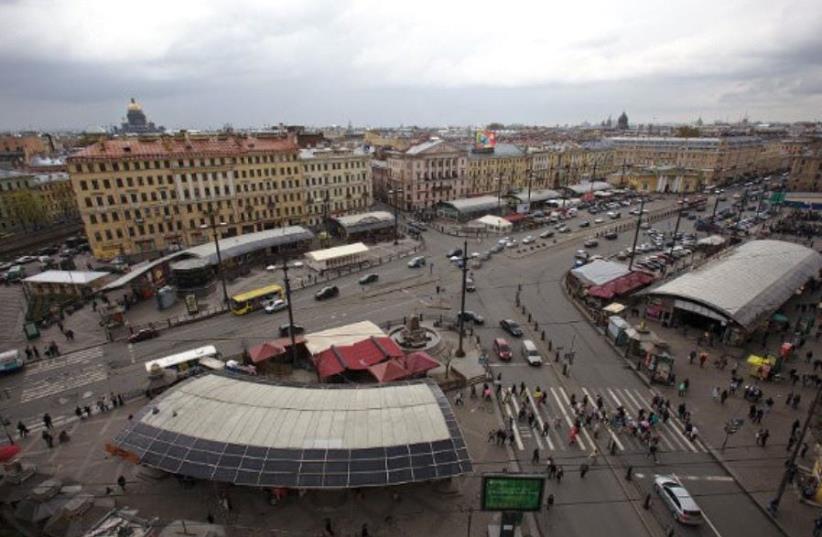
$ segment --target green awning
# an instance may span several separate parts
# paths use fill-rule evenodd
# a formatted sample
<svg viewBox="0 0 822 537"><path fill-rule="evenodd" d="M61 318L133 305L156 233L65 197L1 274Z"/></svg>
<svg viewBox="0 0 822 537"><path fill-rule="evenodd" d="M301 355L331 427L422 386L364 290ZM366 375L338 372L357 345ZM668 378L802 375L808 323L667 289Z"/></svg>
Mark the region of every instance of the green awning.
<svg viewBox="0 0 822 537"><path fill-rule="evenodd" d="M776 322L783 323L788 323L789 319L783 314L779 313L776 313L772 316L772 320Z"/></svg>

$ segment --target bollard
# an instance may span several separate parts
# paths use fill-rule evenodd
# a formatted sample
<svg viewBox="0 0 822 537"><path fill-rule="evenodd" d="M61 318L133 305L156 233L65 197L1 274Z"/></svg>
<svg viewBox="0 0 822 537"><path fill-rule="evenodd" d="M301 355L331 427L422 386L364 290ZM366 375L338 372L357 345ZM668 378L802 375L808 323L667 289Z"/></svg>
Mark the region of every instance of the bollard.
<svg viewBox="0 0 822 537"><path fill-rule="evenodd" d="M534 324L534 330L539 330L539 326L538 322L535 321ZM544 338L544 333L543 335L543 340Z"/></svg>
<svg viewBox="0 0 822 537"><path fill-rule="evenodd" d="M528 322L531 322L532 320L532 316L529 312L528 317Z"/></svg>
<svg viewBox="0 0 822 537"><path fill-rule="evenodd" d="M625 478L627 481L631 481L632 479L632 475L633 467L631 466L630 465L627 469L626 475Z"/></svg>
<svg viewBox="0 0 822 537"><path fill-rule="evenodd" d="M542 330L541 333L541 340L544 341L545 341L545 339L546 335L544 330Z"/></svg>
<svg viewBox="0 0 822 537"><path fill-rule="evenodd" d="M524 305L523 305L521 309L522 313L524 314L526 313L526 309Z"/></svg>
<svg viewBox="0 0 822 537"><path fill-rule="evenodd" d="M552 340L549 339L548 342L548 350L550 351L554 350L552 348Z"/></svg>
<svg viewBox="0 0 822 537"><path fill-rule="evenodd" d="M643 508L647 510L650 509L651 498L651 494L649 493L647 493L643 504Z"/></svg>

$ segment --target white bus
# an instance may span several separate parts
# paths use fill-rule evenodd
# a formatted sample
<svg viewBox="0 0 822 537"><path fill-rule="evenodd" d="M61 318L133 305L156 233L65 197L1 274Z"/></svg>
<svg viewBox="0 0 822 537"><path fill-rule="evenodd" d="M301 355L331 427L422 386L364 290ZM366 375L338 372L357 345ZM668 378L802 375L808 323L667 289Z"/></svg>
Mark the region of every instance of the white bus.
<svg viewBox="0 0 822 537"><path fill-rule="evenodd" d="M219 358L220 354L213 345L205 346L149 361L145 363L145 367L148 374L151 375L155 372L170 370L178 373L178 377L184 377L194 373L198 366L215 370L221 370L226 366Z"/></svg>
<svg viewBox="0 0 822 537"><path fill-rule="evenodd" d="M15 349L0 353L0 374L5 373L9 373L17 371L24 367L24 360L19 351Z"/></svg>

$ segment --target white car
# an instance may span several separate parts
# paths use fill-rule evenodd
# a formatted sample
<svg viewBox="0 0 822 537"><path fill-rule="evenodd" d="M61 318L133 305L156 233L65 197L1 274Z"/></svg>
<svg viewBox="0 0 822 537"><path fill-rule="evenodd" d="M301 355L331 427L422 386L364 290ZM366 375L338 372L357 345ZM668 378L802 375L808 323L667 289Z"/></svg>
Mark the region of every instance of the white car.
<svg viewBox="0 0 822 537"><path fill-rule="evenodd" d="M655 475L654 480L654 489L661 498L665 504L671 511L675 519L682 524L697 525L702 523L703 518L701 510L689 493L678 480L671 476Z"/></svg>
<svg viewBox="0 0 822 537"><path fill-rule="evenodd" d="M534 237L531 235L529 235L522 239L522 243L525 244L529 244L535 241Z"/></svg>
<svg viewBox="0 0 822 537"><path fill-rule="evenodd" d="M595 224L600 224L604 222L604 219L600 218L596 218L594 221Z"/></svg>
<svg viewBox="0 0 822 537"><path fill-rule="evenodd" d="M25 255L16 259L16 263L19 264L25 264L30 263L35 261L37 259L33 256L27 255Z"/></svg>
<svg viewBox="0 0 822 537"><path fill-rule="evenodd" d="M270 314L276 312L281 311L287 308L287 304L286 300L282 299L275 299L265 303L264 308L265 312Z"/></svg>

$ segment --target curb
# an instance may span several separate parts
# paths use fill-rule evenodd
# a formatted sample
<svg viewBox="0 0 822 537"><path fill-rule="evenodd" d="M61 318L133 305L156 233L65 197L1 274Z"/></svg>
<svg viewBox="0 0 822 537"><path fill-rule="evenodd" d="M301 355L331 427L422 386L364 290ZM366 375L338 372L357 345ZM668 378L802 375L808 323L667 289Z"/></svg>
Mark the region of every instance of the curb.
<svg viewBox="0 0 822 537"><path fill-rule="evenodd" d="M762 505L742 484L741 480L737 472L730 467L713 447L704 441L702 443L713 458L727 474L733 478L735 483L739 488L757 507L774 526L786 537L790 537L790 533L786 529L779 521L768 512L767 507ZM644 384L653 392L658 395L660 394L655 388L647 377L637 370L637 369L630 361L622 357L623 360L627 362L629 367L639 379ZM577 301L570 297L565 286L561 284L563 293L583 315L588 321L591 324L595 327L589 314ZM607 343L616 351L620 350L609 338L605 338Z"/></svg>

